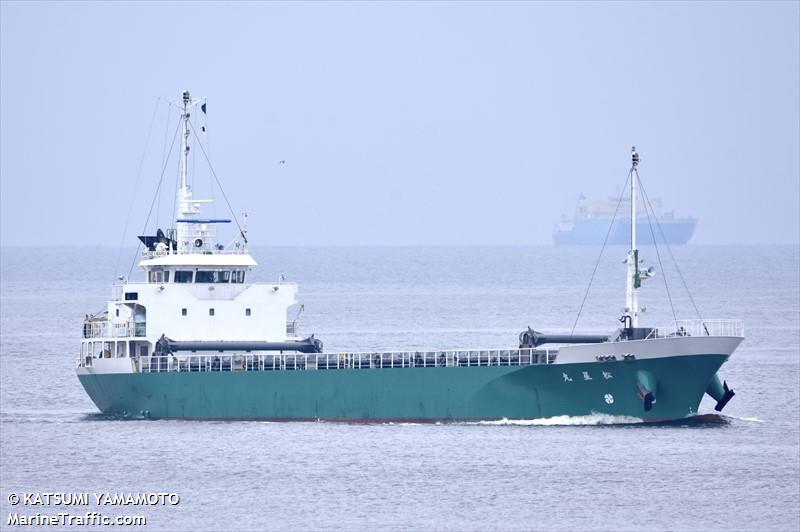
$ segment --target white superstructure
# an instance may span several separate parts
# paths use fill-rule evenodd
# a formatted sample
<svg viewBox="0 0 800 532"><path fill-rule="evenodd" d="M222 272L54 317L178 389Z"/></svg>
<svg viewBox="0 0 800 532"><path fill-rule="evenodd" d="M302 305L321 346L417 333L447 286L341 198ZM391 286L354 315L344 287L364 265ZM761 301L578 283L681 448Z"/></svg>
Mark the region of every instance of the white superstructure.
<svg viewBox="0 0 800 532"><path fill-rule="evenodd" d="M170 352L164 341L177 345L184 343L232 342L269 343L292 342L299 340L297 322L290 319L289 313L296 317L297 285L282 280L267 284L250 282L251 270L258 265L248 251L244 230L239 227L239 237L227 250L216 238L214 227L232 220L202 218L202 206L212 201L194 199L188 181L188 157L190 149L190 110L205 100L190 96L187 90L182 96L182 125L180 183L177 193L175 229L140 238L145 247L138 266L144 271L144 281L134 282L123 279L123 284L116 286L105 312L95 316L87 316L83 330L81 361L91 363L92 359L125 359L119 362L107 364L109 370L132 369L136 359L152 356L159 348L160 339L165 352Z"/></svg>

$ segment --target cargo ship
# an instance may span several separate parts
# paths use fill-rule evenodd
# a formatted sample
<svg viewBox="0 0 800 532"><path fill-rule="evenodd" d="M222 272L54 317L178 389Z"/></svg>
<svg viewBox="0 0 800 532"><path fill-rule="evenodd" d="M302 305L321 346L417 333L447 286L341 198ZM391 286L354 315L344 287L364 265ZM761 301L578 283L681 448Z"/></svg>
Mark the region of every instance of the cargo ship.
<svg viewBox="0 0 800 532"><path fill-rule="evenodd" d="M175 105L180 110L181 152L174 227L140 236L142 278L116 285L103 313L85 318L76 374L82 386L100 411L113 416L162 419L324 420L354 422L412 421L416 422L527 419L603 414L647 421L680 419L697 413L703 394L710 395L720 411L735 393L716 373L743 340L743 322L733 319L694 319L678 321L666 327L640 327L639 289L654 272L641 266L634 225L626 260L626 307L618 325L606 334L542 334L528 327L505 347L354 352L327 352L319 338L300 335L297 321L288 318L298 306L298 286L282 278L270 283L250 282L257 263L248 251L247 231L231 213L239 233L229 246L216 239L216 228L231 224L231 219L204 217L202 207L210 201L195 198L188 181L190 138L198 138L189 111L206 102L185 92ZM637 179L638 154L634 151L629 177L633 193ZM632 219L636 219L636 204L630 204Z"/></svg>
<svg viewBox="0 0 800 532"><path fill-rule="evenodd" d="M620 193L605 200L589 200L581 193L572 219L564 215L556 227L553 237L555 245L601 245L605 243L611 245L628 245L631 228L630 207L630 196ZM639 211L636 224L639 237L637 242L641 245L653 245L655 239L656 244L677 245L687 244L693 235L697 222L694 217L677 217L674 210L664 212L660 198L653 198L650 203L651 211Z"/></svg>

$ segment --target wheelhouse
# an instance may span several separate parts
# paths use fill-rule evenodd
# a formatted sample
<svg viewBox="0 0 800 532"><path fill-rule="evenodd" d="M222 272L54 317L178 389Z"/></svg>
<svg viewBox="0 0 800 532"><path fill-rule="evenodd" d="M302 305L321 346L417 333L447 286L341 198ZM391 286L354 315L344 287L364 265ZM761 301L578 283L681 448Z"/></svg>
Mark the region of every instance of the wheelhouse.
<svg viewBox="0 0 800 532"><path fill-rule="evenodd" d="M153 268L148 271L148 283L153 284L179 283L188 284L196 283L231 284L244 284L246 277L246 270L241 268L231 269L217 269L184 267L175 269Z"/></svg>

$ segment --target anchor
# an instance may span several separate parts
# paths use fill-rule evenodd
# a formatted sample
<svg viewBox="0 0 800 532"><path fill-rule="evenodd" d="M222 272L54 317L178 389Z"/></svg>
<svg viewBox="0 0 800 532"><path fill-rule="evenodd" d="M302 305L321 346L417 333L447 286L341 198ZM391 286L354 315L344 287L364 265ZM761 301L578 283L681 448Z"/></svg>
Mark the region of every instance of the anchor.
<svg viewBox="0 0 800 532"><path fill-rule="evenodd" d="M717 401L715 408L716 411L722 411L731 398L735 395L734 389L729 388L726 381L720 383L720 379L716 373L712 378L706 391L707 394Z"/></svg>
<svg viewBox="0 0 800 532"><path fill-rule="evenodd" d="M636 374L637 378L637 385L639 398L643 401L644 410L649 412L652 408L652 404L656 403L657 381L655 377L651 372L644 370L638 370Z"/></svg>

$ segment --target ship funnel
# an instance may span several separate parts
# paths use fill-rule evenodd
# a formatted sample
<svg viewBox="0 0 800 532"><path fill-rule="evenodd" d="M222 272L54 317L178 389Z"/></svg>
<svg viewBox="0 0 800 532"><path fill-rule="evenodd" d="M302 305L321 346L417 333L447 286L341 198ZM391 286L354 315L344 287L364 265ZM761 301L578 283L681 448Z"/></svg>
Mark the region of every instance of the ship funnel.
<svg viewBox="0 0 800 532"><path fill-rule="evenodd" d="M639 397L643 402L644 411L651 411L653 403L656 403L657 381L655 377L651 372L644 370L638 370L636 374L637 380L637 389Z"/></svg>
<svg viewBox="0 0 800 532"><path fill-rule="evenodd" d="M734 389L729 388L726 381L721 382L717 374L715 374L712 379L706 391L707 394L717 401L715 408L716 411L722 411L731 398L735 395Z"/></svg>

